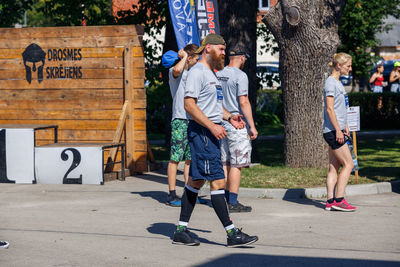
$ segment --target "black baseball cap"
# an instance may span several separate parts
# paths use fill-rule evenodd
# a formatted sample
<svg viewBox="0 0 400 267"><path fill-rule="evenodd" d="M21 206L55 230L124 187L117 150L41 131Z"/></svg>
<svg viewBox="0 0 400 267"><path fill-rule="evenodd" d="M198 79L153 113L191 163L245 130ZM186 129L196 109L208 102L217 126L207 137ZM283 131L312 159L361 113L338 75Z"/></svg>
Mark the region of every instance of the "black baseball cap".
<svg viewBox="0 0 400 267"><path fill-rule="evenodd" d="M245 58L250 58L250 55L248 54L246 49L242 46L238 44L236 44L229 49L228 56L233 56L244 55L247 57Z"/></svg>

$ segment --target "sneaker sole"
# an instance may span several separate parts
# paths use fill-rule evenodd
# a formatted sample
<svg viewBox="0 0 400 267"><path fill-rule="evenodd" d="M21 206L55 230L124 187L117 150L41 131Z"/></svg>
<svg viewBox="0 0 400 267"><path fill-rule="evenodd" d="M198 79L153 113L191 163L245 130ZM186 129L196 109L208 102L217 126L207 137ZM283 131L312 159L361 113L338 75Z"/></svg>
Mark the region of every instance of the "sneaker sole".
<svg viewBox="0 0 400 267"><path fill-rule="evenodd" d="M198 246L201 244L199 243L187 243L172 241L172 244L180 245L193 246Z"/></svg>
<svg viewBox="0 0 400 267"><path fill-rule="evenodd" d="M357 209L345 209L340 207L332 206L332 209L340 211L349 212L353 212Z"/></svg>
<svg viewBox="0 0 400 267"><path fill-rule="evenodd" d="M164 203L168 206L175 207L181 207L181 205L174 204L170 203Z"/></svg>
<svg viewBox="0 0 400 267"><path fill-rule="evenodd" d="M251 210L229 210L230 213L246 213L251 212Z"/></svg>
<svg viewBox="0 0 400 267"><path fill-rule="evenodd" d="M237 247L241 247L249 245L254 243L258 241L258 236L256 239L249 242L243 244L227 245L227 247L233 248Z"/></svg>
<svg viewBox="0 0 400 267"><path fill-rule="evenodd" d="M9 245L5 245L7 246L1 246L0 249L8 249Z"/></svg>
<svg viewBox="0 0 400 267"><path fill-rule="evenodd" d="M325 208L326 211L331 211L332 208L330 206L329 208Z"/></svg>

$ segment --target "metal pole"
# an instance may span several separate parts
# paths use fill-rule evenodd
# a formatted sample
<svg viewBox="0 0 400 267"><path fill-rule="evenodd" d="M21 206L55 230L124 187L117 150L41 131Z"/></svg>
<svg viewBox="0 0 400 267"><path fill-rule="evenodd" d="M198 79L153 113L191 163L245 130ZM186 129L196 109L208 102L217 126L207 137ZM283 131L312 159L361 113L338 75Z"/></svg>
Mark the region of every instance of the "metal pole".
<svg viewBox="0 0 400 267"><path fill-rule="evenodd" d="M358 161L357 151L357 147L356 132L354 131L352 132L353 136L353 145L354 153L356 157L357 161ZM358 184L359 175L358 174L358 170L356 170L355 173L356 184Z"/></svg>

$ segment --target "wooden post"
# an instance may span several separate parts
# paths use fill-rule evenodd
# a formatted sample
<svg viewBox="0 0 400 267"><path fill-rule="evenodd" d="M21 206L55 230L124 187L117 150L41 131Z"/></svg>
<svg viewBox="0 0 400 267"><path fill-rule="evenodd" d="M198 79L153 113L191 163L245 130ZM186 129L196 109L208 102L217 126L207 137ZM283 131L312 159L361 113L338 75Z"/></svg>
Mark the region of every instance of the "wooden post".
<svg viewBox="0 0 400 267"><path fill-rule="evenodd" d="M127 110L129 106L129 101L125 100L120 117L117 129L116 131L112 142L114 143L118 143L120 142L123 131L125 125L127 114ZM110 149L110 153L106 163L109 163L114 162L117 154L118 147L117 147ZM110 172L114 169L114 164L107 164L105 168L105 173ZM123 156L124 157L121 150L121 160ZM123 171L125 170L120 170Z"/></svg>
<svg viewBox="0 0 400 267"><path fill-rule="evenodd" d="M353 147L354 153L356 157L357 161L358 161L357 151L357 147L356 132L354 131L352 132L353 136ZM355 173L356 184L358 184L359 177L358 172L358 170L356 170Z"/></svg>
<svg viewBox="0 0 400 267"><path fill-rule="evenodd" d="M124 82L125 90L125 98L130 104L127 109L126 136L127 167L130 169L131 173L136 172L143 172L147 171L147 155L146 132L146 95L144 87L144 78L134 78L137 77L144 77L144 75L137 76L138 73L144 74L143 52L141 47L133 44L131 44L125 48L124 59L124 74L125 78Z"/></svg>

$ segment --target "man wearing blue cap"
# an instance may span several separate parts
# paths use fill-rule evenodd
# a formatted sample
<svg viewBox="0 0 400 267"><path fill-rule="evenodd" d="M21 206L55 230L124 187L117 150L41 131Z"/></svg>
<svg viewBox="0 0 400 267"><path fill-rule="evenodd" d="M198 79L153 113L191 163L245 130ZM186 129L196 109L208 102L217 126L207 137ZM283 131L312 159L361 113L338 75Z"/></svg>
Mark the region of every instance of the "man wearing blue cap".
<svg viewBox="0 0 400 267"><path fill-rule="evenodd" d="M225 177L221 161L220 140L226 137L226 132L221 124L222 120L229 120L231 124L238 128L242 128L246 125L238 114L234 116L225 110L222 105L223 95L222 88L213 70L222 70L224 66L225 42L221 35L213 34L208 34L202 42L201 47L195 52L201 54L201 58L197 64L191 68L186 81L184 107L190 117L188 128L188 137L191 153L191 163L188 182L184 190L180 215L177 228L173 237L173 243L192 246L196 246L201 243L187 229L190 218L195 206L199 191L207 179L210 183L211 202L215 212L226 231L228 247L236 247L251 244L258 240L258 236L249 236L234 226L230 218L225 197Z"/></svg>
<svg viewBox="0 0 400 267"><path fill-rule="evenodd" d="M241 177L241 169L250 166L251 160L251 150L252 152L251 140L256 140L258 133L253 119L251 106L248 97L248 78L246 73L242 71L246 60L249 56L243 46L236 44L228 51L229 61L229 65L217 73L223 89L223 105L226 110L234 115L240 114L244 116L246 123L246 127L242 129L237 129L228 122L223 120L222 124L227 133L227 137L222 140L221 149L221 158L225 174L227 178L227 183L225 193L228 204L229 212L249 212L253 209L249 206L245 206L238 202L238 195Z"/></svg>
<svg viewBox="0 0 400 267"><path fill-rule="evenodd" d="M185 109L184 108L184 91L188 70L197 63L199 56L195 53L198 48L198 46L194 44L190 44L178 52L177 57L169 56L169 62L175 63L179 57L180 60L177 64L169 69L169 84L171 93L173 100L172 118L171 125L171 136L170 159L168 166L168 176L169 194L166 203L168 205L177 207L181 206L181 201L176 194L176 176L179 162L185 159L184 175L185 185L188 180L190 161L191 160L190 149L187 138L187 129L188 121ZM165 66L164 61L163 64Z"/></svg>

